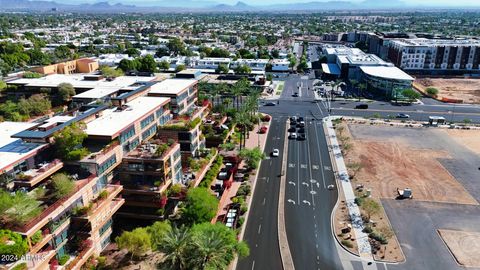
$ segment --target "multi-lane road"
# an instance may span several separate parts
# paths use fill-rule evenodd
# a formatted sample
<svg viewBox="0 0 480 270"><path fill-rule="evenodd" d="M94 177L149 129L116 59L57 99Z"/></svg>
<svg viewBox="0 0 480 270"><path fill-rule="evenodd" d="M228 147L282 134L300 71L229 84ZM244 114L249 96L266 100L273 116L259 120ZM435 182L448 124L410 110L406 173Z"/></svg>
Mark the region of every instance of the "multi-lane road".
<svg viewBox="0 0 480 270"><path fill-rule="evenodd" d="M328 190L328 184L336 185L323 128L322 119L329 114L324 102L314 102L314 95L312 89L312 78L308 76L291 76L286 80L284 90L277 106L262 106L261 111L272 115L273 121L267 139L265 150L267 155L275 148L280 149L280 157L270 157L262 162L246 227L244 238L250 246L250 256L239 261L237 268L242 270L267 269L283 269L279 248L277 218L279 203L280 178L286 130L289 126L287 123L290 116L302 116L305 120L305 141L289 140L287 152L285 195L285 226L289 245L295 269L386 269L390 267L382 263L371 263L360 260L340 247L332 232L331 214L338 197L337 190ZM444 116L449 121L463 122L465 118L480 123L480 106L443 104L430 100L425 100L425 105L397 106L384 102L369 102L369 109L363 110L353 109L360 102L343 100L331 102L331 115L340 115L369 117L379 114L383 117L394 116L398 113L408 113L412 119L426 121L430 115ZM292 97L295 92L299 97Z"/></svg>

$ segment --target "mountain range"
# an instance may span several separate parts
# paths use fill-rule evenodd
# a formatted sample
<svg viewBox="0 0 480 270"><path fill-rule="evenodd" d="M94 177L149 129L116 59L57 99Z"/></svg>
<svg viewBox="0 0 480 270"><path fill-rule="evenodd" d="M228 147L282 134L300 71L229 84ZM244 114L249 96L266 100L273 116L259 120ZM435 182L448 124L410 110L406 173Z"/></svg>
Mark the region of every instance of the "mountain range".
<svg viewBox="0 0 480 270"><path fill-rule="evenodd" d="M105 1L88 4L64 4L53 1L39 0L1 0L0 11L13 11L17 12L22 11L27 12L36 11L45 12L54 10L67 12L120 13L129 13L133 12L144 13L151 13L155 12L164 13L174 12L178 13L185 12L280 12L308 11L311 12L315 11L348 10L385 9L413 8L400 0L379 1L377 0L365 0L361 2L356 2L345 0L335 0L324 2L315 1L309 2L268 5L249 5L243 2L239 2L234 5L221 4L208 0L192 0L160 1L142 0L135 2L137 5L120 3L114 4Z"/></svg>

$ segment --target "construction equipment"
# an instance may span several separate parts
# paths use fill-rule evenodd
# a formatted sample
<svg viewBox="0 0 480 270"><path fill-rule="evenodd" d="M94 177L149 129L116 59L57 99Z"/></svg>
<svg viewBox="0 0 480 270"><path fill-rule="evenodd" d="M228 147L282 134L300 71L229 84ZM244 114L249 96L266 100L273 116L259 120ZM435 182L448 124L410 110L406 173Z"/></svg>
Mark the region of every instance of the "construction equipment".
<svg viewBox="0 0 480 270"><path fill-rule="evenodd" d="M411 199L413 198L412 191L410 188L400 189L397 188L397 192L399 200L400 199Z"/></svg>

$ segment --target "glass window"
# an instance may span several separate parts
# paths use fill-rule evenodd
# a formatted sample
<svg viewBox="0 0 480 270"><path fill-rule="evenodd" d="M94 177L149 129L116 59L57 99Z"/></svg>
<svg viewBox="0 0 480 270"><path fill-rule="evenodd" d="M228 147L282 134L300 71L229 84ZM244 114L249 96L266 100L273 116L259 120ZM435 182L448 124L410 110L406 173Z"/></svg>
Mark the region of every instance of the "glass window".
<svg viewBox="0 0 480 270"><path fill-rule="evenodd" d="M120 134L120 143L123 143L133 136L135 135L135 130L134 126L132 126L125 131Z"/></svg>
<svg viewBox="0 0 480 270"><path fill-rule="evenodd" d="M103 163L100 165L99 165L97 170L98 174L99 175L100 175L107 170L116 163L116 155L113 155Z"/></svg>
<svg viewBox="0 0 480 270"><path fill-rule="evenodd" d="M142 120L140 124L142 129L146 127L148 124L152 123L155 119L154 120L154 115L152 114L148 116L148 117L143 120Z"/></svg>

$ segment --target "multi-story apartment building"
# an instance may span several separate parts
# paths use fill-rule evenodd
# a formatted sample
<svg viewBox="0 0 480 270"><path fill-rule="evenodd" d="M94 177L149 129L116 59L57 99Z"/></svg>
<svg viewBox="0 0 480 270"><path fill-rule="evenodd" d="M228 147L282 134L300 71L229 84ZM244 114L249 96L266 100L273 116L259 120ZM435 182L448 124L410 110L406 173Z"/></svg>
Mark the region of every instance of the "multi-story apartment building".
<svg viewBox="0 0 480 270"><path fill-rule="evenodd" d="M180 183L182 179L182 169L180 149L180 144L173 142L169 143L165 141L157 140L151 140L142 144L123 158L122 164L119 170L119 177L124 190L121 196L126 199L126 203L119 211L119 216L138 219L138 218L150 220L161 219L163 210L166 205L166 190L170 185Z"/></svg>
<svg viewBox="0 0 480 270"><path fill-rule="evenodd" d="M170 98L170 104L171 112L175 115L180 115L190 113L195 110L195 104L198 98L198 80L192 79L167 79L152 85L149 91L148 96L155 97L163 97Z"/></svg>
<svg viewBox="0 0 480 270"><path fill-rule="evenodd" d="M422 74L453 74L476 73L480 73L480 41L472 39L454 39L450 40L442 39L435 39L417 38L415 39L408 39L394 40L389 43L388 57L395 65L407 71Z"/></svg>
<svg viewBox="0 0 480 270"><path fill-rule="evenodd" d="M61 130L69 124L94 118L96 113L105 107L99 106L73 116L55 117L39 123L14 123L6 122L2 123L2 142L7 143L2 148L8 154L0 153L6 159L3 164L2 179L6 179L3 186L4 190L16 192L9 195L17 197L23 194L32 199L25 201L29 205L20 206L14 205L2 213L2 228L9 229L21 235L22 241L26 241L28 248L27 253L16 261L0 265L1 268L10 269L16 267L25 267L29 269L56 269L61 262L66 269L79 269L93 255L98 255L110 241L112 217L125 200L117 197L123 188L119 185L115 184L97 172L93 173L84 170L75 162L69 162L68 167L54 155L54 151L47 149L54 133ZM56 178L62 178L64 182L70 183L70 190L66 193L58 193L54 183ZM16 211L16 207L26 207L20 212ZM9 182L13 175L14 180Z"/></svg>

